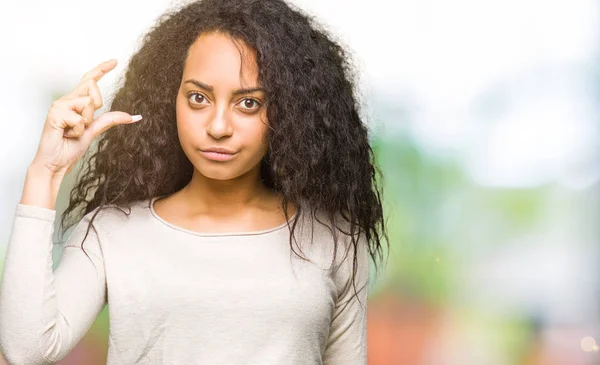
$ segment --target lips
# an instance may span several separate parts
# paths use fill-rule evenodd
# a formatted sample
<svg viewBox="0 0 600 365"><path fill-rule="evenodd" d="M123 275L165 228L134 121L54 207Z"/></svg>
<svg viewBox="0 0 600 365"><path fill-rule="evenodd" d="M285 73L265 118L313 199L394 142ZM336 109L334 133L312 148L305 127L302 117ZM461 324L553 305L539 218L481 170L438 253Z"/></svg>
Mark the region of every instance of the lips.
<svg viewBox="0 0 600 365"><path fill-rule="evenodd" d="M200 150L203 156L209 160L223 162L228 161L233 159L237 156L237 152L233 150L227 148L221 147L213 147L202 150Z"/></svg>
<svg viewBox="0 0 600 365"><path fill-rule="evenodd" d="M213 147L209 148L200 150L203 152L212 152L224 154L230 154L232 155L238 152L235 151L227 148L221 147Z"/></svg>

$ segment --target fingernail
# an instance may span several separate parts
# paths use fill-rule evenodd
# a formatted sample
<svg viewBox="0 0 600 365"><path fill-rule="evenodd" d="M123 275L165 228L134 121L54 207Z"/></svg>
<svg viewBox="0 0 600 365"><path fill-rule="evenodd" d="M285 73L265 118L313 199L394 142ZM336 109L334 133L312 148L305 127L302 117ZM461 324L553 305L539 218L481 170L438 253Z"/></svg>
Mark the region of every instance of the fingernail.
<svg viewBox="0 0 600 365"><path fill-rule="evenodd" d="M138 121L142 119L142 115L133 115L132 117L132 121L129 123L133 123Z"/></svg>

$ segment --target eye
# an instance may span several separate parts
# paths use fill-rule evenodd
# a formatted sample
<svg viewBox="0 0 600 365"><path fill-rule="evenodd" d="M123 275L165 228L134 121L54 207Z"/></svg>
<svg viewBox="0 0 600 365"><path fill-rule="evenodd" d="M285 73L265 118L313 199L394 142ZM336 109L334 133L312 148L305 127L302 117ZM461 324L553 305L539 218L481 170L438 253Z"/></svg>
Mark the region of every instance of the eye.
<svg viewBox="0 0 600 365"><path fill-rule="evenodd" d="M249 98L245 98L238 104L242 106L242 108L248 111L255 111L259 109L261 105L259 102L254 99Z"/></svg>
<svg viewBox="0 0 600 365"><path fill-rule="evenodd" d="M204 104L202 103L207 100L206 99L202 94L194 92L193 92L189 94L188 95L188 100L191 101L192 104L197 104L195 105Z"/></svg>

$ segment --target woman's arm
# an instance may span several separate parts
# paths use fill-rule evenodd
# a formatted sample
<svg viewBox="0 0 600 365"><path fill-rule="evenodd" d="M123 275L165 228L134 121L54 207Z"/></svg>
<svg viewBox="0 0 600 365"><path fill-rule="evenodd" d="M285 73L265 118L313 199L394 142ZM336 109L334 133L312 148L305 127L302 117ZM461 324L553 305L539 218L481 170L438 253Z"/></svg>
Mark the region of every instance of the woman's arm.
<svg viewBox="0 0 600 365"><path fill-rule="evenodd" d="M94 118L94 113L103 103L97 82L118 64L114 58L96 66L84 75L75 89L53 102L46 117L36 154L27 172L22 198L16 209L13 226L7 249L0 291L0 349L11 364L42 364L54 362L64 357L85 334L105 304L106 288L102 251L95 229L91 229L84 244L85 252L79 246L85 234L89 221L86 217L79 222L66 245L56 272L52 271L52 236L54 231L55 205L59 189L63 179L87 151L96 137L118 124L130 124L141 120L141 115L132 116L125 112L111 111Z"/></svg>
<svg viewBox="0 0 600 365"><path fill-rule="evenodd" d="M0 288L0 350L10 364L51 364L65 357L86 333L106 303L106 286L102 252L96 231L91 228L83 246L90 257L89 259L80 247L89 222L87 216L76 225L64 248L59 264L53 273L52 266L52 240L56 211L42 206L49 201L47 197L52 195L38 185L38 189L29 189L41 199L40 204L36 204L36 198L26 198L26 188L23 198L16 208L13 225L7 248ZM26 187L33 181L39 182L44 179L28 180Z"/></svg>
<svg viewBox="0 0 600 365"><path fill-rule="evenodd" d="M323 357L323 365L367 365L367 304L369 269L369 261L368 246L362 234L358 241L357 259L356 286L357 295L355 295L354 288L352 284L352 259L351 250L336 276L336 283L339 293L336 303L331 324L328 342Z"/></svg>

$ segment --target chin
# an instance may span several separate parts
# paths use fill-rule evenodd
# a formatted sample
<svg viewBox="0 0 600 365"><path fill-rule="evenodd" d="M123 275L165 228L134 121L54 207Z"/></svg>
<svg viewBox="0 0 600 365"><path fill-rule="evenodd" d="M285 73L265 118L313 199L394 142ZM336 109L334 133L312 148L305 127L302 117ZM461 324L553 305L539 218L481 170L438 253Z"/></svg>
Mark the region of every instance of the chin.
<svg viewBox="0 0 600 365"><path fill-rule="evenodd" d="M224 181L236 179L252 173L253 169L260 168L260 158L255 165L253 161L249 161L244 158L225 162L209 161L200 156L193 156L196 158L190 160L194 166L195 172L203 177L208 179ZM244 156L237 156L238 158Z"/></svg>
<svg viewBox="0 0 600 365"><path fill-rule="evenodd" d="M215 168L208 168L205 166L195 166L198 173L206 178L214 180L220 180L225 181L234 179L244 174L231 168L227 168L223 166Z"/></svg>

